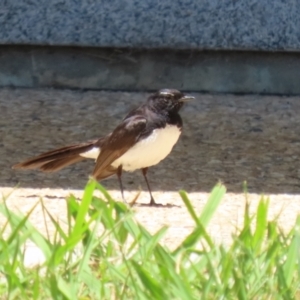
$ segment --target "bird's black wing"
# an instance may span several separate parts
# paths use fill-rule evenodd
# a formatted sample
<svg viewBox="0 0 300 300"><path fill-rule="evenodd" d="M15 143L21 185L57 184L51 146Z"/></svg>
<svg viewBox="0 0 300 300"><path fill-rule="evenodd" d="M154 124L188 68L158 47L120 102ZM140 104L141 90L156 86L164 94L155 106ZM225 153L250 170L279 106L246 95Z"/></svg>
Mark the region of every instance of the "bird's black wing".
<svg viewBox="0 0 300 300"><path fill-rule="evenodd" d="M107 138L103 143L101 147L101 152L97 159L95 167L93 173L93 177L97 178L101 178L102 174L114 161L120 157L126 152L135 144L146 129L147 121L143 116L139 115L134 115L126 118Z"/></svg>

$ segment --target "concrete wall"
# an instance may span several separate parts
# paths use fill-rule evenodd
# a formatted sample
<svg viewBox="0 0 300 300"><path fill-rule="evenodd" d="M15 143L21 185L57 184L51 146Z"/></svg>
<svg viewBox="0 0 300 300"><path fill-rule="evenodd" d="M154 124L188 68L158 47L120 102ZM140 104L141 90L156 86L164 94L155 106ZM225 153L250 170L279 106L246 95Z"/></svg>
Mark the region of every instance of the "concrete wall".
<svg viewBox="0 0 300 300"><path fill-rule="evenodd" d="M166 87L205 92L283 94L300 95L300 0L49 0L0 0L0 86L77 88L88 89L147 90Z"/></svg>
<svg viewBox="0 0 300 300"><path fill-rule="evenodd" d="M65 47L10 46L9 46L1 46L0 51L0 86L45 87L90 89L131 90L153 90L168 87L172 87L184 90L204 92L237 93L286 94L300 95L300 53L226 51L154 50L112 49L95 48Z"/></svg>
<svg viewBox="0 0 300 300"><path fill-rule="evenodd" d="M62 45L94 46L101 47L121 47L207 49L264 50L289 50L298 51L300 47L300 0L294 0L49 0L0 0L0 44Z"/></svg>

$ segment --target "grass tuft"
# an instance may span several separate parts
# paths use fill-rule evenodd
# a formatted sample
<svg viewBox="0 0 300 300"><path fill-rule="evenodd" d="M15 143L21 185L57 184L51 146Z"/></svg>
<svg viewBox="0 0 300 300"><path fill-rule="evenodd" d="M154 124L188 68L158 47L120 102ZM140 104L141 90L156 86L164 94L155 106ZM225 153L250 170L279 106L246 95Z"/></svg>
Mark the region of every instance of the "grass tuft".
<svg viewBox="0 0 300 300"><path fill-rule="evenodd" d="M114 201L105 189L97 182L90 180L85 189L82 201L78 202L72 195L66 200L67 210L67 224L61 225L49 212L42 201L43 215L48 216L56 229L53 237L43 235L30 223L29 218L34 208L25 216L11 212L4 202L0 204L0 212L7 220L0 232L0 299L167 299L300 299L299 281L300 265L300 216L290 232L284 233L278 225L277 219L268 221L269 199L262 197L254 215L250 215L248 203L245 207L243 227L234 235L230 246L216 244L206 229L227 190L219 183L212 191L202 212L195 211L186 192L180 190L180 195L196 227L173 252L160 242L168 230L164 227L154 234L150 234L147 229L136 221L132 209L122 203ZM30 241L43 253L44 262L29 268L25 263L24 245ZM94 196L96 189L104 195L100 198Z"/></svg>

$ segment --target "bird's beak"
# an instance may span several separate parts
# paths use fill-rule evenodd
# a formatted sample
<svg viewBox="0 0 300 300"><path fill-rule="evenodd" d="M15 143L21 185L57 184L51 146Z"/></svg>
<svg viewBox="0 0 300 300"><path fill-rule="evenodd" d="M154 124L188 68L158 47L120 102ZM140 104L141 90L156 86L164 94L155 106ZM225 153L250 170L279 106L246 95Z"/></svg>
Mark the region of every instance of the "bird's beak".
<svg viewBox="0 0 300 300"><path fill-rule="evenodd" d="M187 102L195 99L196 98L190 95L184 95L181 99L180 97L180 101L183 102Z"/></svg>

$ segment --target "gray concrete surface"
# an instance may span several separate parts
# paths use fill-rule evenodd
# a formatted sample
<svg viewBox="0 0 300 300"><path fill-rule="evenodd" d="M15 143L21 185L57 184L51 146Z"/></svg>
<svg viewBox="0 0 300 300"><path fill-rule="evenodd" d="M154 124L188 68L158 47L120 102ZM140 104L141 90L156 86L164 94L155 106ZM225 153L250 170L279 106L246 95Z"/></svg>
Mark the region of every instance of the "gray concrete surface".
<svg viewBox="0 0 300 300"><path fill-rule="evenodd" d="M247 179L249 192L272 194L279 193L300 194L300 140L299 136L300 128L300 97L287 97L248 95L243 96L199 94L192 93L197 98L182 109L183 133L173 150L171 155L157 166L149 169L149 176L154 190L177 190L183 188L191 192L208 192L219 179L225 183L229 191L236 193L242 192L242 182ZM41 188L45 187L82 189L95 163L91 160L79 163L54 174L46 174L33 170L12 170L11 165L54 148L101 137L112 131L128 112L145 101L149 93L94 91L79 91L44 89L0 89L0 109L2 117L0 121L0 185L13 187L20 182L22 187ZM140 184L145 187L144 181L140 172L124 173L124 185L128 191L137 189ZM118 189L118 181L114 178L102 182L109 188Z"/></svg>
<svg viewBox="0 0 300 300"><path fill-rule="evenodd" d="M298 51L300 47L300 2L296 0L221 0L129 0L124 1L114 0L107 1L103 0L80 1L76 0L0 0L0 44L66 45L116 47L205 49L284 50L291 50Z"/></svg>
<svg viewBox="0 0 300 300"><path fill-rule="evenodd" d="M62 47L39 47L1 46L0 51L0 86L27 87L48 87L90 89L128 90L134 91L143 90L154 90L159 88L172 87L190 91L222 93L252 93L300 95L300 53L241 52L227 51L194 51L150 50L146 51L138 50Z"/></svg>

